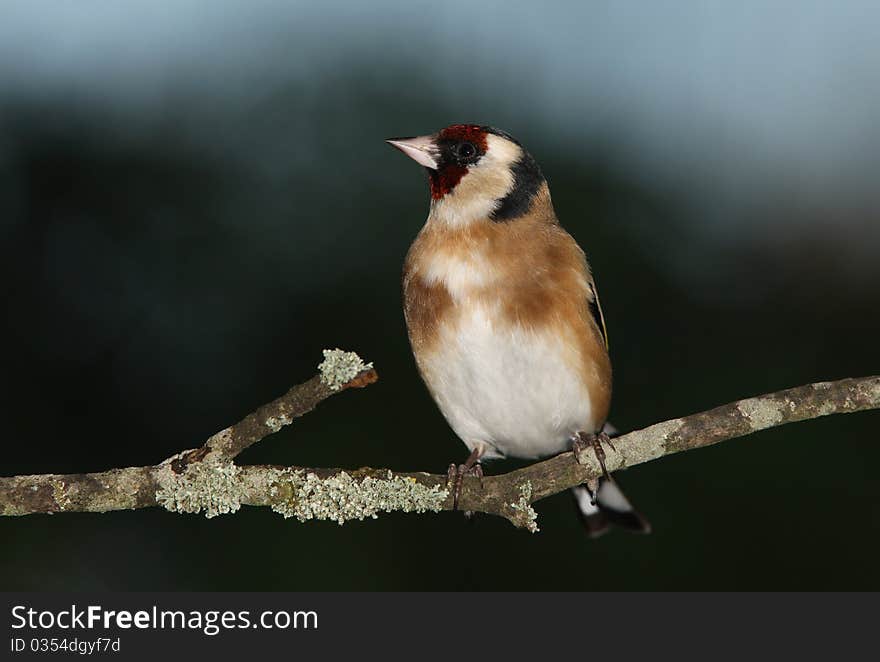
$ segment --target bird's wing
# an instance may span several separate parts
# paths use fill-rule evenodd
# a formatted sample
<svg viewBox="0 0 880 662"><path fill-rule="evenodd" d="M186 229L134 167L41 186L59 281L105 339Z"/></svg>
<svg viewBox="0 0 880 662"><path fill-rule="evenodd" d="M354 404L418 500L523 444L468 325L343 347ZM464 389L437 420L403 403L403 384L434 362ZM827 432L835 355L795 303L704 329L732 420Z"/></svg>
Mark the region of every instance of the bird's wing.
<svg viewBox="0 0 880 662"><path fill-rule="evenodd" d="M592 278L589 279L589 285L592 295L592 299L588 304L591 313L601 333L607 350L609 348L609 344L607 330L595 282Z"/></svg>

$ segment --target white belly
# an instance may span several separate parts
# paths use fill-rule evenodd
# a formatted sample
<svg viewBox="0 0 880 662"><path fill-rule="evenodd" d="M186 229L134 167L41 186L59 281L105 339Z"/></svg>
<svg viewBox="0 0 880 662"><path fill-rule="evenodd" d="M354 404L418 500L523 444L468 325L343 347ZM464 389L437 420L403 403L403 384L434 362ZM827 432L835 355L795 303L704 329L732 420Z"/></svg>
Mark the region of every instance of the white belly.
<svg viewBox="0 0 880 662"><path fill-rule="evenodd" d="M423 374L445 418L470 450L480 445L486 446L486 458L509 456L528 459L551 455L570 448L572 434L580 430L591 430L592 411L589 393L573 365L576 355L563 337L545 332L533 332L519 327L495 329L485 308L474 306L471 312L456 324L443 330L444 338L438 345L443 348L424 358Z"/></svg>

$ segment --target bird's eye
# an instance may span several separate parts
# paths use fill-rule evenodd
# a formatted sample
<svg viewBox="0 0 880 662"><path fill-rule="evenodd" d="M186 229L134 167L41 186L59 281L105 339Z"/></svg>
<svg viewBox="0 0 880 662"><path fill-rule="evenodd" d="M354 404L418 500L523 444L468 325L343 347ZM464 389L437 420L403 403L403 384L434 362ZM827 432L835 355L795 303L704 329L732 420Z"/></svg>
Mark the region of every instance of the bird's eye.
<svg viewBox="0 0 880 662"><path fill-rule="evenodd" d="M462 159L469 159L475 156L477 151L475 146L469 142L462 142L457 146L456 151L458 157Z"/></svg>

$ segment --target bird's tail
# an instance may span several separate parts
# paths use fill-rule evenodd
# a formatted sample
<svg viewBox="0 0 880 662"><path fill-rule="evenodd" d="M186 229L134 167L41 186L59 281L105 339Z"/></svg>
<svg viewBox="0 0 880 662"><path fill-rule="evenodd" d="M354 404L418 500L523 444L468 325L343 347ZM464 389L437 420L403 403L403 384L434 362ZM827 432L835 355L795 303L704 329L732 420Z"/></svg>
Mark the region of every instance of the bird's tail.
<svg viewBox="0 0 880 662"><path fill-rule="evenodd" d="M612 524L633 532L647 534L651 532L651 525L632 505L614 479L609 476L599 478L594 491L586 483L571 489L580 518L590 538L602 536ZM612 438L619 434L618 430L607 421L602 430Z"/></svg>
<svg viewBox="0 0 880 662"><path fill-rule="evenodd" d="M634 508L616 482L611 477L598 479L598 485L594 492L585 484L572 488L578 512L589 537L597 537L605 533L612 524L636 533L650 533L651 529L650 523Z"/></svg>

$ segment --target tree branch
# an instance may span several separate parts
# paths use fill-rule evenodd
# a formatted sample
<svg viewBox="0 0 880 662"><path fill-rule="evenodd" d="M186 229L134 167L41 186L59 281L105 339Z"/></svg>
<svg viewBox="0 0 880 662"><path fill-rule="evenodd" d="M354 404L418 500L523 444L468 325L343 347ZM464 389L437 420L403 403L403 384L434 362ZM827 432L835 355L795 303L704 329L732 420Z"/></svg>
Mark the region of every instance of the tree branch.
<svg viewBox="0 0 880 662"><path fill-rule="evenodd" d="M452 510L452 500L445 475L366 468L351 470L258 465L240 466L232 462L239 453L308 412L325 399L342 390L367 386L379 378L371 364L364 364L356 354L327 350L318 375L213 436L197 449L186 450L154 466L127 468L84 474L0 477L0 514L9 516L66 512L99 512L160 506L175 512L204 512L208 517L237 511L241 505L263 506L300 521L327 519L341 523L393 511L418 512ZM617 437L607 453L606 466L612 471L793 422L824 416L880 408L880 375L805 385L720 406L711 410L663 422ZM459 508L505 517L517 526L537 532L533 502L600 476L600 468L592 452L583 450L578 458L571 451L500 476L464 479Z"/></svg>

